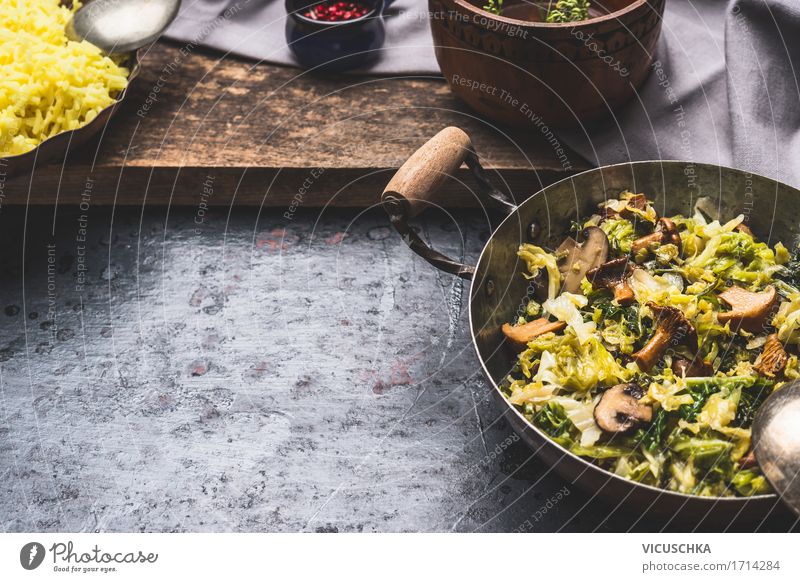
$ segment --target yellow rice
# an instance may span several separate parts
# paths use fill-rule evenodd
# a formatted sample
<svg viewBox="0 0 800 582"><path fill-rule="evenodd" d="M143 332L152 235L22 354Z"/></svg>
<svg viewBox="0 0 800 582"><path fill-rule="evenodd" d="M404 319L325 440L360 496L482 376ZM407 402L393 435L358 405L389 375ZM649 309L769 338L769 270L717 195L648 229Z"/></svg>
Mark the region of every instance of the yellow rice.
<svg viewBox="0 0 800 582"><path fill-rule="evenodd" d="M60 132L78 128L91 121L103 109L113 103L116 97L126 86L128 71L100 52L98 48L85 41L75 42L67 40L63 30L73 11L60 5L59 0L0 0L0 156L18 155L30 150L46 139ZM77 1L73 9L79 7Z"/></svg>

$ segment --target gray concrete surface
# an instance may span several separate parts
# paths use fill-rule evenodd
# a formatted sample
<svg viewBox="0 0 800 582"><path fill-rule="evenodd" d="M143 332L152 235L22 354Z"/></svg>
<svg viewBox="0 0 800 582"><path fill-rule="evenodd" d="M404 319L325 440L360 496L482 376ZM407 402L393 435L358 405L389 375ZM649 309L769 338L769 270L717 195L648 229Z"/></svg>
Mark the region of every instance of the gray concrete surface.
<svg viewBox="0 0 800 582"><path fill-rule="evenodd" d="M195 209L46 209L3 208L0 214L0 522L3 531L516 531L608 531L662 527L639 518L637 507L614 511L552 474L513 436L483 381L468 338L465 286L455 278L438 274L407 250L379 212L300 212L289 221L276 212L259 216L257 210L215 210L201 217ZM474 260L490 229L478 215L460 214L461 232L442 215L423 222L423 231L438 247ZM792 521L777 519L748 528L786 530Z"/></svg>

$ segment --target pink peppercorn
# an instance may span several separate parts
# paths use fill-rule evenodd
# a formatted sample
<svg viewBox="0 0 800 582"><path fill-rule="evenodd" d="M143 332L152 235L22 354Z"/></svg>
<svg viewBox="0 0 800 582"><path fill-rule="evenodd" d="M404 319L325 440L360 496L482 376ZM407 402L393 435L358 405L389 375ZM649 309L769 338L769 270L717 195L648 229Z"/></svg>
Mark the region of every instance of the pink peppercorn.
<svg viewBox="0 0 800 582"><path fill-rule="evenodd" d="M306 18L317 20L333 22L350 20L360 18L369 12L369 6L358 2L350 2L339 0L332 0L315 6L303 13Z"/></svg>

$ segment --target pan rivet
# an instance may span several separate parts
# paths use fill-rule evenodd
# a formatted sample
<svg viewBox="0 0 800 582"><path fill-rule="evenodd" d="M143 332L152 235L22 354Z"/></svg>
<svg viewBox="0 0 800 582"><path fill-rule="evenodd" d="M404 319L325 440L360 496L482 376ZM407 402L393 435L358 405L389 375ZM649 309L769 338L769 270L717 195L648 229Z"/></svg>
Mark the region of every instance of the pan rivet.
<svg viewBox="0 0 800 582"><path fill-rule="evenodd" d="M538 239L539 235L541 232L541 228L538 222L534 220L529 224L528 229L528 235L529 241L533 242Z"/></svg>
<svg viewBox="0 0 800 582"><path fill-rule="evenodd" d="M488 280L485 286L485 290L487 297L489 297L493 294L495 287L493 280Z"/></svg>

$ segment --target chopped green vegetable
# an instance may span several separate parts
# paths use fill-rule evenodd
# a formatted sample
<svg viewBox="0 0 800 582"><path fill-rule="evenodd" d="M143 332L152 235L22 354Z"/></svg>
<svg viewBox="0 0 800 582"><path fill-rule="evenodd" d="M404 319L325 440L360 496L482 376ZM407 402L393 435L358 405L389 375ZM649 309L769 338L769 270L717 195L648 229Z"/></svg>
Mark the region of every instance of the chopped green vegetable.
<svg viewBox="0 0 800 582"><path fill-rule="evenodd" d="M545 21L551 23L564 22L573 22L589 19L589 0L558 0L554 6L550 3Z"/></svg>
<svg viewBox="0 0 800 582"><path fill-rule="evenodd" d="M771 488L765 477L755 470L742 470L732 476L732 485L740 495L747 496L765 494L771 492Z"/></svg>
<svg viewBox="0 0 800 582"><path fill-rule="evenodd" d="M606 459L620 457L630 454L630 450L623 447L617 447L602 445L596 445L589 447L583 447L579 445L575 445L570 448L570 451L577 455L598 459Z"/></svg>
<svg viewBox="0 0 800 582"><path fill-rule="evenodd" d="M800 244L796 244L789 255L788 260L784 265L784 269L778 274L779 278L788 283L796 289L800 289Z"/></svg>
<svg viewBox="0 0 800 582"><path fill-rule="evenodd" d="M662 408L657 413L652 423L647 427L639 429L634 436L635 440L639 442L642 447L649 452L657 450L662 444L667 426L667 412Z"/></svg>
<svg viewBox="0 0 800 582"><path fill-rule="evenodd" d="M703 409L711 395L723 391L731 391L737 388L747 389L742 391L740 398L744 397L748 402L753 403L753 394L769 393L774 383L768 379L761 377L755 376L751 377L726 377L686 378L686 391L693 397L693 403L681 406L679 410L680 417L690 422L694 422L699 414ZM740 406L743 415L748 414L749 424L756 410L749 410L747 404L743 407L740 399ZM738 410L736 418L744 420L745 416L740 417Z"/></svg>
<svg viewBox="0 0 800 582"><path fill-rule="evenodd" d="M483 6L483 10L495 14L500 15L503 7L503 0L487 0L487 4Z"/></svg>
<svg viewBox="0 0 800 582"><path fill-rule="evenodd" d="M570 429L573 427L572 423L568 418L564 409L561 405L556 402L549 402L540 409L534 416L534 421L538 427L550 436L555 438L569 436Z"/></svg>
<svg viewBox="0 0 800 582"><path fill-rule="evenodd" d="M609 219L601 223L600 227L607 235L611 248L620 253L630 253L632 244L636 236L635 230L632 222L624 219Z"/></svg>
<svg viewBox="0 0 800 582"><path fill-rule="evenodd" d="M578 293L559 292L562 278L555 255L535 245L522 245L517 253L527 266L526 278L548 274L548 299L540 305L526 297L519 324L537 316L565 322L564 328L531 338L502 388L512 405L517 406L533 424L566 449L628 479L693 495L716 496L750 496L770 491L758 467L743 469L745 457L751 449L751 426L756 412L768 395L787 381L800 378L800 247L791 254L779 243L771 248L740 227L742 215L722 224L701 215L661 217L642 194L624 193L601 204L597 214L575 223L578 229L596 225L608 236L608 252L601 262L627 257L635 266L620 271L619 279L605 278L601 285L587 268ZM733 308L720 295L733 284L757 293L772 285L779 293L777 309L763 330L755 334L717 315ZM788 352L784 367L773 378L758 373L756 361L771 333L775 333ZM646 249L638 259L632 256L634 248ZM658 319L665 317L680 325L666 325Z"/></svg>
<svg viewBox="0 0 800 582"><path fill-rule="evenodd" d="M556 258L553 254L549 253L540 247L530 244L524 244L520 246L517 254L526 263L529 275L524 275L528 278L533 278L539 275L542 269L545 269L548 277L548 298L554 299L557 295L561 280Z"/></svg>
<svg viewBox="0 0 800 582"><path fill-rule="evenodd" d="M671 446L672 450L685 458L693 457L695 459L709 459L713 461L717 460L723 455L731 450L733 446L732 443L726 440L710 438L684 437L682 436L675 439Z"/></svg>
<svg viewBox="0 0 800 582"><path fill-rule="evenodd" d="M774 383L764 380L755 383L751 386L742 389L735 417L731 424L736 427L749 426L752 424L756 411L767 397L772 391Z"/></svg>

